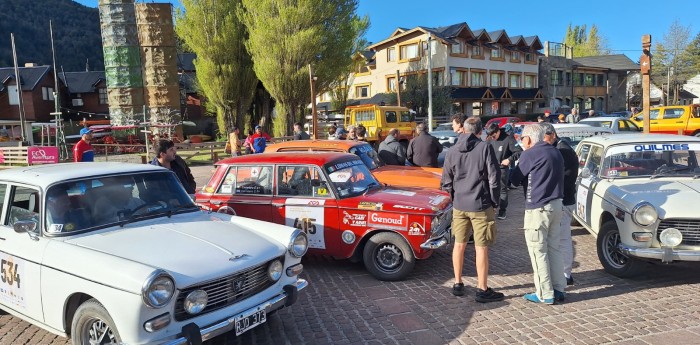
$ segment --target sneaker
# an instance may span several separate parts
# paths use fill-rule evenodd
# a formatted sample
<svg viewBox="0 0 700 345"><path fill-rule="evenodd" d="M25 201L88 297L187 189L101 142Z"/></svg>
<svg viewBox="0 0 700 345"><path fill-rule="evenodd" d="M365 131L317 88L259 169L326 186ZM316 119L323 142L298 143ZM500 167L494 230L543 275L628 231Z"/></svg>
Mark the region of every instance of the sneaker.
<svg viewBox="0 0 700 345"><path fill-rule="evenodd" d="M504 298L504 294L499 292L494 291L492 288L487 288L486 290L482 290L477 288L475 299L477 302L484 303L499 301L502 301Z"/></svg>
<svg viewBox="0 0 700 345"><path fill-rule="evenodd" d="M564 301L566 296L565 292L557 291L559 290L554 290L554 299L558 302L562 302Z"/></svg>
<svg viewBox="0 0 700 345"><path fill-rule="evenodd" d="M566 280L567 286L571 286L574 285L574 280L572 276L568 276L570 277L566 277Z"/></svg>
<svg viewBox="0 0 700 345"><path fill-rule="evenodd" d="M455 283L453 286L452 291L453 295L457 296L461 296L464 295L465 290L464 285L463 283Z"/></svg>
<svg viewBox="0 0 700 345"><path fill-rule="evenodd" d="M531 302L538 303L542 303L550 305L554 305L554 298L544 299L545 300L540 300L536 294L537 293L528 293L523 296L524 299Z"/></svg>
<svg viewBox="0 0 700 345"><path fill-rule="evenodd" d="M505 213L503 214L499 214L497 217L497 219L501 220L505 220L507 218L505 214Z"/></svg>

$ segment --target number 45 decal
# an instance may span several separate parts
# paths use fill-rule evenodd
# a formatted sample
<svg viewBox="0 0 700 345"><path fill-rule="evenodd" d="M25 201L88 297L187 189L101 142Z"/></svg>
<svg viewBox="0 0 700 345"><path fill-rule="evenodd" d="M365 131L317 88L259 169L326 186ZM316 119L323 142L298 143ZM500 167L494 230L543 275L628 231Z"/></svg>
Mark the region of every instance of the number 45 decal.
<svg viewBox="0 0 700 345"><path fill-rule="evenodd" d="M311 234L315 234L316 232L316 227L314 223L317 220L314 218L296 218L294 221L294 227L305 232L306 233Z"/></svg>
<svg viewBox="0 0 700 345"><path fill-rule="evenodd" d="M20 276L18 270L18 264L13 264L13 262L3 259L0 263L0 271L1 269L0 279L2 282L7 284L11 286L16 282L17 284L17 288L20 288Z"/></svg>

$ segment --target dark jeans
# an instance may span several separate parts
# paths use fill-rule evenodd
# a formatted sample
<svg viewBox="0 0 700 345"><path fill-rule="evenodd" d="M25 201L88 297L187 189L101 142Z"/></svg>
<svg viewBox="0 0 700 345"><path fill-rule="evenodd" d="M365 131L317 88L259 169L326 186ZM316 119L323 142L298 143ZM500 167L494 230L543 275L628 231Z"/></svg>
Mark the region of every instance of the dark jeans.
<svg viewBox="0 0 700 345"><path fill-rule="evenodd" d="M501 168L500 189L499 211L499 215L505 215L508 204L508 193L510 169L507 167L505 168Z"/></svg>

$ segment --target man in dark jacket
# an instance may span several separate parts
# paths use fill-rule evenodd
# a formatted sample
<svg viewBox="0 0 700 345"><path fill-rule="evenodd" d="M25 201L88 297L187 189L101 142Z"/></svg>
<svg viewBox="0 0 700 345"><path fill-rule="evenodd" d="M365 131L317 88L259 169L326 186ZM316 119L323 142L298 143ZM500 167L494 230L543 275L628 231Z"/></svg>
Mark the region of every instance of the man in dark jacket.
<svg viewBox="0 0 700 345"><path fill-rule="evenodd" d="M188 194L195 194L196 183L191 171L184 160L176 154L176 150L173 141L165 139L161 139L155 145L154 149L156 156L150 163L150 164L164 167L174 172Z"/></svg>
<svg viewBox="0 0 700 345"><path fill-rule="evenodd" d="M559 139L553 125L542 123L545 130L544 140L557 148L563 157L564 162L563 209L561 221L561 234L560 245L564 266L564 275L568 285L573 285L574 281L571 274L573 262L573 246L571 234L571 222L572 214L576 201L576 182L579 166L578 157L573 148L565 141Z"/></svg>
<svg viewBox="0 0 700 345"><path fill-rule="evenodd" d="M380 143L378 155L385 164L390 165L405 165L406 157L406 148L399 142L397 138L399 134L399 130L393 127L389 132L388 136Z"/></svg>
<svg viewBox="0 0 700 345"><path fill-rule="evenodd" d="M304 131L303 126L300 122L295 122L293 128L294 126L294 132L293 139L296 140L309 140L310 138L309 134Z"/></svg>
<svg viewBox="0 0 700 345"><path fill-rule="evenodd" d="M480 139L482 128L481 120L477 118L468 118L463 125L463 132L455 145L449 149L446 156L441 183L441 189L449 193L453 202L452 234L456 237L452 255L455 282L452 293L457 296L464 295L464 285L462 281L462 270L465 250L469 233L473 228L476 254L477 288L475 300L482 303L503 300L504 295L489 288L487 283L489 263L488 256L488 249L495 241L496 232L494 208L498 208L499 198L500 169L492 146Z"/></svg>
<svg viewBox="0 0 700 345"><path fill-rule="evenodd" d="M563 272L563 263L560 247L560 240L561 234L560 227L562 208L564 173L564 164L562 156L555 147L544 141L545 131L541 124L526 125L521 135L521 142L524 150L519 159L518 164L513 170L511 180L517 185L527 178L526 205L524 219L524 227L527 246L534 274L534 283L536 292L523 295L526 300L537 303L554 304L555 300L563 301L565 297L564 290L566 286L566 282Z"/></svg>
<svg viewBox="0 0 700 345"><path fill-rule="evenodd" d="M415 166L428 167L438 167L438 156L443 148L438 139L432 136L428 133L428 129L426 123L421 123L417 125L416 130L417 137L416 137L410 141L407 152L407 158L410 163Z"/></svg>
<svg viewBox="0 0 700 345"><path fill-rule="evenodd" d="M486 139L493 147L501 169L499 210L497 218L500 219L506 219L506 211L508 203L509 169L513 155L522 151L514 137L507 134L505 130L500 128L497 123L491 123L486 130L487 135Z"/></svg>

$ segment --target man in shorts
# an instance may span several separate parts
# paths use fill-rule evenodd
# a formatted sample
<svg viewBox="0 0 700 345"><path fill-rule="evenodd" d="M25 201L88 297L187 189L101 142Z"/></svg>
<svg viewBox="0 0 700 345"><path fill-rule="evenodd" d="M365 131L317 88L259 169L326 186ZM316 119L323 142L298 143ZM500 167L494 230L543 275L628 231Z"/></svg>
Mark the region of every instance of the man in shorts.
<svg viewBox="0 0 700 345"><path fill-rule="evenodd" d="M475 301L483 303L503 300L504 295L491 289L487 283L489 263L488 248L494 243L496 233L494 209L498 207L500 194L500 167L492 145L481 140L482 124L479 118L469 118L464 122L463 131L456 144L449 149L445 159L441 184L441 189L449 193L453 202L452 234L456 237L452 256L455 279L452 292L455 296L463 296L465 288L462 279L462 271L467 240L473 228L476 254L477 288Z"/></svg>

